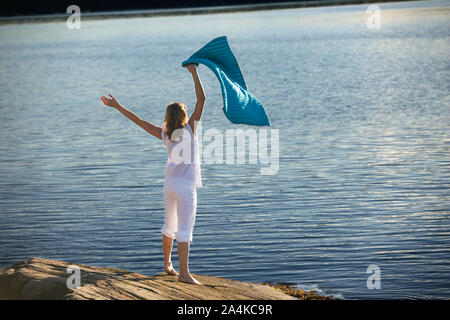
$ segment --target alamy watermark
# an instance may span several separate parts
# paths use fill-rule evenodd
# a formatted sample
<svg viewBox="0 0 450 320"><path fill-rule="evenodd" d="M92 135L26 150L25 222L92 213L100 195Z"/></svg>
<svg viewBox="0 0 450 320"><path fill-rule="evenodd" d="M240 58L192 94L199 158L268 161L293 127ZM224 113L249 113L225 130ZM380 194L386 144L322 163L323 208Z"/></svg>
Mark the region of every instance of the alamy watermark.
<svg viewBox="0 0 450 320"><path fill-rule="evenodd" d="M381 270L379 266L372 264L367 267L366 273L371 275L367 278L366 284L368 289L372 290L373 289L381 289Z"/></svg>
<svg viewBox="0 0 450 320"><path fill-rule="evenodd" d="M379 6L377 5L371 5L366 9L366 13L371 15L367 18L366 23L366 25L368 29L373 30L379 30L381 27L381 11Z"/></svg>
<svg viewBox="0 0 450 320"><path fill-rule="evenodd" d="M203 132L201 122L195 124L195 129L198 140L198 145L185 127L174 130L172 134L172 140L176 141L182 136L183 138L169 150L169 159L176 164L188 164L198 162L204 164L210 165L214 164L221 165L225 164L230 165L236 164L240 165L247 164L261 164L260 175L274 175L278 173L279 167L279 129L246 127L247 128L227 129L224 132L216 128L209 128Z"/></svg>
<svg viewBox="0 0 450 320"><path fill-rule="evenodd" d="M66 282L67 288L71 290L77 289L77 288L81 287L81 272L79 267L75 265L69 265L66 269L66 273L71 275L67 278Z"/></svg>
<svg viewBox="0 0 450 320"><path fill-rule="evenodd" d="M81 11L79 6L75 5L71 5L67 7L66 12L68 14L72 14L67 18L66 22L66 25L67 29L72 30L81 28Z"/></svg>

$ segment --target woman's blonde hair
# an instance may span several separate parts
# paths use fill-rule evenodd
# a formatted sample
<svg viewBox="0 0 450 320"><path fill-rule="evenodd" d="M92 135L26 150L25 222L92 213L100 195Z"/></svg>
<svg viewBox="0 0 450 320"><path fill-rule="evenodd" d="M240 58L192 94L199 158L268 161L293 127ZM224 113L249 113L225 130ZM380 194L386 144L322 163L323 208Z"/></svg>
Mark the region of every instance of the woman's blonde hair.
<svg viewBox="0 0 450 320"><path fill-rule="evenodd" d="M167 135L170 140L172 139L172 134L175 130L179 128L183 128L186 124L188 120L186 109L186 107L183 103L179 102L170 103L167 107L166 112L164 123L164 129Z"/></svg>

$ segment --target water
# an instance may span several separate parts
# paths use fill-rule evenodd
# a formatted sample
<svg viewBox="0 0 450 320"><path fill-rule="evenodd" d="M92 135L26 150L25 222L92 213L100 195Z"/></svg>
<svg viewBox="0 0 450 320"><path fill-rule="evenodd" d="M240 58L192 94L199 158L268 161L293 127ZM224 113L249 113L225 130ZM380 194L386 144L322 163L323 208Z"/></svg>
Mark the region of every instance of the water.
<svg viewBox="0 0 450 320"><path fill-rule="evenodd" d="M100 96L109 92L143 118L161 125L167 103L181 100L192 109L195 99L191 77L179 64L215 36L227 35L251 92L263 102L275 128L280 130L279 172L272 176L259 175L261 165L202 165L204 188L199 190L197 218L190 260L191 272L249 281L289 282L305 288L313 287L348 298L450 298L450 155L450 65L450 3L446 1L381 4L381 29L369 30L366 26L366 5L191 16L82 21L82 30L68 30L64 22L0 25L0 134L0 267L34 256L131 270L149 275L162 271L161 228L163 221L163 171L167 153L162 144L115 111L101 105ZM201 65L199 72L208 96L202 128L230 129L243 127L230 124L223 115L220 88L212 72ZM368 290L366 268L373 263L381 268L381 289Z"/></svg>

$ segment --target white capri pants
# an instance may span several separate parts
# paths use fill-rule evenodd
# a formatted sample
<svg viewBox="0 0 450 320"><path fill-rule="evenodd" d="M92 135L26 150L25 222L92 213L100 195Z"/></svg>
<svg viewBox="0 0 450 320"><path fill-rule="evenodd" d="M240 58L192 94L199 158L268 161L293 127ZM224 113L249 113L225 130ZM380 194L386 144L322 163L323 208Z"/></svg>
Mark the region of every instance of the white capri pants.
<svg viewBox="0 0 450 320"><path fill-rule="evenodd" d="M171 177L165 180L164 185L165 218L165 223L161 230L164 235L170 238L174 238L175 237L178 242L192 242L193 234L193 229L195 221L197 200L197 196L195 182L189 180Z"/></svg>

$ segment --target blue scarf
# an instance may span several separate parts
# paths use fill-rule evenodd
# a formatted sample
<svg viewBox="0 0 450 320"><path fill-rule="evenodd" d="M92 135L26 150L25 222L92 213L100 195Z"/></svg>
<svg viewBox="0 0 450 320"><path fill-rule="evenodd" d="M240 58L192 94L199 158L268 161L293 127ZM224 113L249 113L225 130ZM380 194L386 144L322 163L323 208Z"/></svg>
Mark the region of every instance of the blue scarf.
<svg viewBox="0 0 450 320"><path fill-rule="evenodd" d="M236 59L228 43L226 36L222 36L211 41L192 55L190 58L182 62L183 67L187 64L203 64L212 70L218 79L221 86L223 101L223 111L228 119L233 123L238 124L244 124L260 126L270 126L270 121L264 108L260 101L248 91L240 69Z"/></svg>

